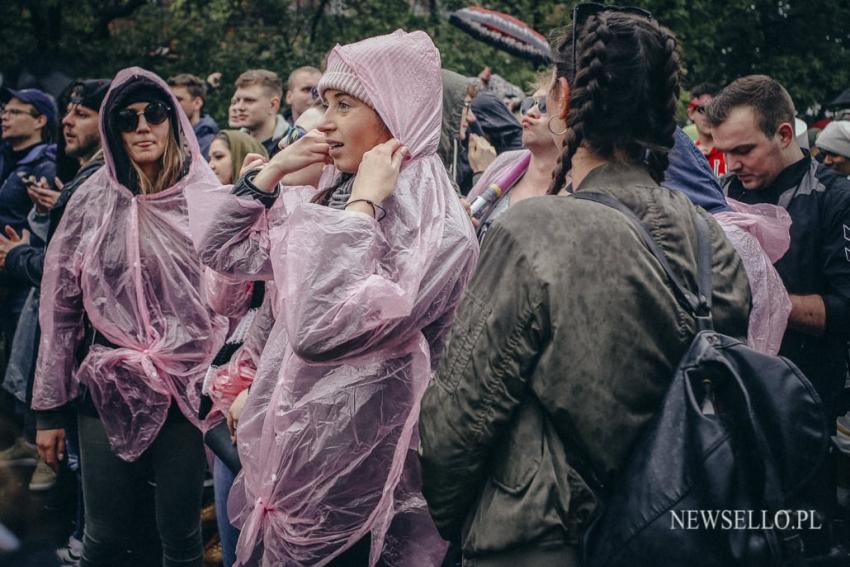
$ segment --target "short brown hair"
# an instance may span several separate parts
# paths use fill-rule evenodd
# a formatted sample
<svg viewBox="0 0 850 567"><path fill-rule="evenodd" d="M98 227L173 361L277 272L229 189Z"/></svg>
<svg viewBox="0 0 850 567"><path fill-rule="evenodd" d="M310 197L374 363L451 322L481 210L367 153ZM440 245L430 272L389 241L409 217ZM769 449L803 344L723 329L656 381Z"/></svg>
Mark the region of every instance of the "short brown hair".
<svg viewBox="0 0 850 567"><path fill-rule="evenodd" d="M281 80L275 72L263 69L252 69L242 73L236 80L235 85L236 89L256 85L264 87L271 96L282 97L283 92Z"/></svg>
<svg viewBox="0 0 850 567"><path fill-rule="evenodd" d="M289 74L287 82L287 89L292 90L295 77L298 73L306 73L313 74L322 75L321 71L315 67L311 66L302 66L294 70Z"/></svg>
<svg viewBox="0 0 850 567"><path fill-rule="evenodd" d="M753 109L759 129L768 137L774 136L782 123L794 124L795 112L793 101L786 89L777 81L767 75L749 75L736 80L724 88L712 101L706 108L706 116L711 126L718 126L723 123L734 109L743 106L748 106Z"/></svg>
<svg viewBox="0 0 850 567"><path fill-rule="evenodd" d="M207 94L207 89L206 82L200 78L194 75L185 73L170 77L166 81L169 87L185 87L192 97L199 97L205 101Z"/></svg>

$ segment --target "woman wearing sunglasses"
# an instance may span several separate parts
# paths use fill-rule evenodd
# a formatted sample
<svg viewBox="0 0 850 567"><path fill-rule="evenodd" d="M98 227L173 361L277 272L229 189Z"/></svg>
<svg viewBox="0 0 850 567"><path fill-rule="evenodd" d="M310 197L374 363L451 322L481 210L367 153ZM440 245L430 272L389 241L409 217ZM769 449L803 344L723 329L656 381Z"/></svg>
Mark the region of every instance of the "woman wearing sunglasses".
<svg viewBox="0 0 850 567"><path fill-rule="evenodd" d="M528 198L545 194L560 153L549 129L549 118L546 105L546 95L551 77L547 74L545 78L541 78L537 89L532 96L523 99L520 108L522 115L522 143L525 149L504 152L497 157L484 172L466 198L469 203L474 203L480 197L481 208L474 217L479 240L483 239L490 226L511 206Z"/></svg>
<svg viewBox="0 0 850 567"><path fill-rule="evenodd" d="M202 546L199 519L204 471L204 452L197 418L201 381L227 330L227 320L210 312L201 290L202 268L190 238L184 191L189 187L213 189L221 186L200 153L193 129L165 83L157 76L136 67L118 72L102 105L100 123L106 164L76 191L48 249L42 286L42 334L33 397L33 408L60 416L76 399L86 519L81 565L202 565ZM39 446L48 462L63 459L64 445L62 429L39 430ZM154 515L158 536L132 527L155 524L145 512Z"/></svg>
<svg viewBox="0 0 850 567"><path fill-rule="evenodd" d="M423 400L420 425L424 493L441 534L460 545L464 559L478 566L529 565L539 567L579 565L577 549L596 502L575 467L588 471L605 484L621 469L639 432L657 411L674 370L697 329L695 319L679 307L665 274L622 212L591 201L555 195L530 199L512 208L489 230L475 274L449 336L447 353ZM574 190L604 193L619 199L646 224L676 270L689 282L695 281L695 217L700 214L710 226L713 254L713 319L720 333L746 338L750 296L743 265L717 223L682 194L659 186L674 139L674 115L679 88L679 58L676 37L647 16L607 6L580 4L573 16L574 29L555 48L556 68L547 103L553 130L562 134L563 151L549 192L560 192L569 172Z"/></svg>

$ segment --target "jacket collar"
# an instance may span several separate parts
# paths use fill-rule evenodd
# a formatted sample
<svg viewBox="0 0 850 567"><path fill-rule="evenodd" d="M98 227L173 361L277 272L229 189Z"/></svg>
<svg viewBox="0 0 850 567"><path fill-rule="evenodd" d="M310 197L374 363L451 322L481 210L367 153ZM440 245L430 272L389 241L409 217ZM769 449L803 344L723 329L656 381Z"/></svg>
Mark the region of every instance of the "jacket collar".
<svg viewBox="0 0 850 567"><path fill-rule="evenodd" d="M27 165L40 160L46 157L50 159L56 159L56 144L41 143L32 148L23 159L20 160L17 165Z"/></svg>
<svg viewBox="0 0 850 567"><path fill-rule="evenodd" d="M586 176L577 190L582 191L596 191L607 192L606 189L637 186L658 186L643 166L619 162L609 162L592 169Z"/></svg>

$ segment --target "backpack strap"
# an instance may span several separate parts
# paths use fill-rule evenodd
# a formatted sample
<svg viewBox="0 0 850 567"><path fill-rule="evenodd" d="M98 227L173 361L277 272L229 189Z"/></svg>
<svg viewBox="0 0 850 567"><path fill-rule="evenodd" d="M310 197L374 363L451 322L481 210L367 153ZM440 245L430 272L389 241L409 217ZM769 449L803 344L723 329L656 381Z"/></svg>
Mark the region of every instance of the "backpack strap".
<svg viewBox="0 0 850 567"><path fill-rule="evenodd" d="M610 195L591 191L580 191L572 194L572 198L594 201L619 211L632 223L643 243L658 261L670 282L677 300L682 307L696 318L699 331L714 329L711 314L712 278L711 241L709 228L705 219L699 214L694 216L698 248L697 261L698 275L697 273L698 295L693 294L672 269L665 254L655 241L642 221L621 201Z"/></svg>

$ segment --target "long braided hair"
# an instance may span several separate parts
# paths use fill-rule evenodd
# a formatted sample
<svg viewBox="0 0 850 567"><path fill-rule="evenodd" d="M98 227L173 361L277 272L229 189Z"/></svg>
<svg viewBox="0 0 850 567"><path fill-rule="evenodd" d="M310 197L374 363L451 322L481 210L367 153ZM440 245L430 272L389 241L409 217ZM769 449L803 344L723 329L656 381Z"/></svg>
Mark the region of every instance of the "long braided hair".
<svg viewBox="0 0 850 567"><path fill-rule="evenodd" d="M668 152L674 143L675 125L674 116L679 93L680 54L677 41L672 32L648 18L614 11L608 11L590 16L578 31L577 66L573 60L571 26L557 43L555 51L555 76L567 78L570 89L564 148L554 172L549 194L555 194L563 188L574 154L582 145L595 155L606 159L645 165L653 179L660 184L668 165Z"/></svg>

